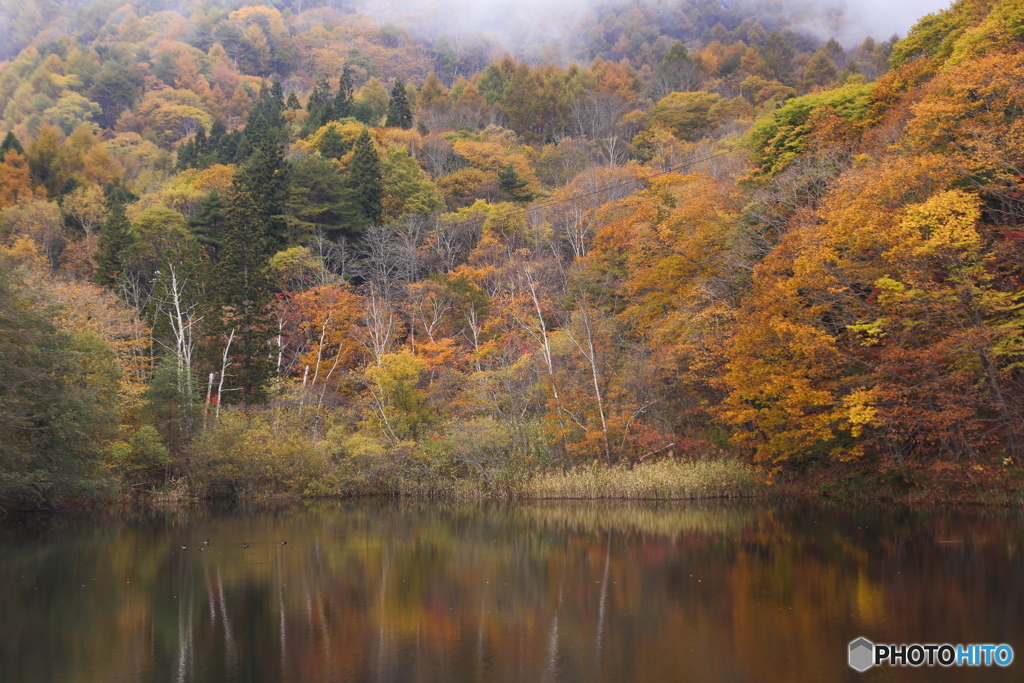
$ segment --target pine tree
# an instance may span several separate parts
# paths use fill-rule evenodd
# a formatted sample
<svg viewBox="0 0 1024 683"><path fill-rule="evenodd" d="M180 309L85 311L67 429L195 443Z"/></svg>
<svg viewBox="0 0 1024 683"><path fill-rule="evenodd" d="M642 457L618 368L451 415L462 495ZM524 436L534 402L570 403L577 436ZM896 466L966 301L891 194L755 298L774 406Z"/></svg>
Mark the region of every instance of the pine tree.
<svg viewBox="0 0 1024 683"><path fill-rule="evenodd" d="M249 147L249 155L254 150L259 148L263 143L272 137L276 136L276 131L273 133L265 118L255 106L248 118L245 126L243 130L243 136Z"/></svg>
<svg viewBox="0 0 1024 683"><path fill-rule="evenodd" d="M253 149L244 131L236 130L225 137L224 141L220 148L220 153L221 163L227 163L238 164L245 163L252 154Z"/></svg>
<svg viewBox="0 0 1024 683"><path fill-rule="evenodd" d="M212 262L218 263L220 251L224 246L223 242L227 216L226 211L228 204L224 197L214 190L205 199L200 202L200 212L188 219L188 224L193 235L195 235L198 242L204 246Z"/></svg>
<svg viewBox="0 0 1024 683"><path fill-rule="evenodd" d="M352 115L352 111L354 84L351 72L350 67L346 65L343 70L339 80L339 88L335 98L333 107L334 115L338 120L346 118Z"/></svg>
<svg viewBox="0 0 1024 683"><path fill-rule="evenodd" d="M333 104L327 79L322 79L314 88L307 103L308 118L302 132L302 136L307 136L317 131L322 126L334 118Z"/></svg>
<svg viewBox="0 0 1024 683"><path fill-rule="evenodd" d="M177 171L183 171L187 169L196 167L198 163L198 153L194 142L190 140L177 149Z"/></svg>
<svg viewBox="0 0 1024 683"><path fill-rule="evenodd" d="M17 137L13 134L12 130L8 132L4 139L0 145L0 160L1 162L8 151L13 149L21 155L25 156L24 149Z"/></svg>
<svg viewBox="0 0 1024 683"><path fill-rule="evenodd" d="M139 197L129 190L120 179L116 179L103 187L105 200L112 206L115 202L124 205L138 201Z"/></svg>
<svg viewBox="0 0 1024 683"><path fill-rule="evenodd" d="M301 106L296 95L294 91L290 91L288 97L286 101L285 108L289 110L297 110L301 108Z"/></svg>
<svg viewBox="0 0 1024 683"><path fill-rule="evenodd" d="M349 168L350 178L350 184L355 193L355 201L358 209L367 223L376 223L382 215L383 184L379 158L368 131L365 127L356 141L352 161Z"/></svg>
<svg viewBox="0 0 1024 683"><path fill-rule="evenodd" d="M389 101L387 117L385 124L386 127L399 127L404 129L408 129L412 128L413 122L413 115L404 84L400 78L396 78L392 90L391 96Z"/></svg>
<svg viewBox="0 0 1024 683"><path fill-rule="evenodd" d="M194 143L197 154L201 156L208 152L208 141L205 129L200 124L194 138Z"/></svg>
<svg viewBox="0 0 1024 683"><path fill-rule="evenodd" d="M522 179L511 163L510 163L498 171L498 179L500 188L506 193L513 202L521 203L532 201L535 197L534 193L524 190L529 183L526 179Z"/></svg>
<svg viewBox="0 0 1024 683"><path fill-rule="evenodd" d="M276 109L279 116L281 116L285 107L285 101L283 87L279 79L273 82L270 91L270 99L272 104ZM283 126L283 117L280 122Z"/></svg>
<svg viewBox="0 0 1024 683"><path fill-rule="evenodd" d="M220 119L215 119L211 127L207 144L208 150L211 160L211 164L216 163L232 163L229 161L222 161L224 150L224 145L228 138L226 127Z"/></svg>
<svg viewBox="0 0 1024 683"><path fill-rule="evenodd" d="M324 133L320 141L319 150L322 157L333 159L339 159L347 153L349 148L346 145L343 138L335 127L331 125Z"/></svg>
<svg viewBox="0 0 1024 683"><path fill-rule="evenodd" d="M293 182L288 207L288 221L292 230L291 243L302 243L318 231L324 231L331 240L340 237L354 238L358 236L362 227L362 217L354 201L354 190L347 185L333 161L316 155L307 155L296 162L293 173Z"/></svg>
<svg viewBox="0 0 1024 683"><path fill-rule="evenodd" d="M210 349L211 364L219 370L223 353L227 348L228 366L223 386L232 390L224 395L239 402L258 403L267 398L267 384L273 371L269 343L275 332L271 313L272 285L269 275L266 240L267 227L253 196L241 188L234 197L228 210L221 259L214 267L211 285L211 327L217 341Z"/></svg>
<svg viewBox="0 0 1024 683"><path fill-rule="evenodd" d="M275 82L269 90L265 85L261 89L260 94L254 103L246 122L245 135L253 149L259 149L263 142L269 138L280 144L284 142L286 137L284 132L285 122L283 114L285 106L280 84Z"/></svg>
<svg viewBox="0 0 1024 683"><path fill-rule="evenodd" d="M134 242L130 224L125 213L124 206L121 202L114 201L110 203L110 213L102 229L98 244L98 252L95 259L94 281L101 286L114 287L118 277L124 269L125 253Z"/></svg>
<svg viewBox="0 0 1024 683"><path fill-rule="evenodd" d="M236 174L236 183L241 191L249 193L260 214L261 221L268 231L266 235L270 240L266 248L275 249L285 246L288 240L288 228L283 216L290 186L290 166L284 157L282 145L269 135L251 156L249 163Z"/></svg>

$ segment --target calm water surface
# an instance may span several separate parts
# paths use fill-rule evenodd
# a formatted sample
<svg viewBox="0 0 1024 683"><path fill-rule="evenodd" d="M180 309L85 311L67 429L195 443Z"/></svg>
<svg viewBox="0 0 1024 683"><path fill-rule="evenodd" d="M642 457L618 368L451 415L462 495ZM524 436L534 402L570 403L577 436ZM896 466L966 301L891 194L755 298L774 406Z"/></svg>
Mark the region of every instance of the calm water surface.
<svg viewBox="0 0 1024 683"><path fill-rule="evenodd" d="M917 511L738 505L458 505L362 502L263 509L140 511L9 520L0 526L0 680L16 683L222 682L451 681L763 682L1024 680L1024 516L1009 510ZM860 635L877 642L1010 643L1018 658L1008 669L875 669L860 675L846 666L846 644Z"/></svg>

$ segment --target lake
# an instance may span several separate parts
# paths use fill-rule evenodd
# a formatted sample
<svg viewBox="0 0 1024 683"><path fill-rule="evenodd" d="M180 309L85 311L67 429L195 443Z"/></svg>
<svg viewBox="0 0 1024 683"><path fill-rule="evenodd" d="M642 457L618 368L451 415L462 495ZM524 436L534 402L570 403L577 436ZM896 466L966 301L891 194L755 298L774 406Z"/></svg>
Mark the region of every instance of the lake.
<svg viewBox="0 0 1024 683"><path fill-rule="evenodd" d="M809 504L453 504L371 500L255 508L138 509L8 520L0 524L0 679L14 683L247 682L691 681L695 682L948 681L1024 679L1024 514L1004 509L925 510L827 507ZM1021 659L1006 668L874 667L861 675L847 665L847 645L860 635L876 643L1008 643Z"/></svg>

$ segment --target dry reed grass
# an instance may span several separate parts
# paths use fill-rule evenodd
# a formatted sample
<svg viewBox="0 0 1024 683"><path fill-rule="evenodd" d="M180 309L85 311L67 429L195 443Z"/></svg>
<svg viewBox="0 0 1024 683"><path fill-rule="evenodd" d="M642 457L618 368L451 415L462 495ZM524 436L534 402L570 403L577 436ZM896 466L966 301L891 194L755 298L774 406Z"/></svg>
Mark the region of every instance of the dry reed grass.
<svg viewBox="0 0 1024 683"><path fill-rule="evenodd" d="M547 473L534 476L525 486L524 497L530 499L570 499L681 500L765 496L766 489L753 472L737 460L719 459L715 460L684 462L668 460L629 468L588 467L563 473Z"/></svg>

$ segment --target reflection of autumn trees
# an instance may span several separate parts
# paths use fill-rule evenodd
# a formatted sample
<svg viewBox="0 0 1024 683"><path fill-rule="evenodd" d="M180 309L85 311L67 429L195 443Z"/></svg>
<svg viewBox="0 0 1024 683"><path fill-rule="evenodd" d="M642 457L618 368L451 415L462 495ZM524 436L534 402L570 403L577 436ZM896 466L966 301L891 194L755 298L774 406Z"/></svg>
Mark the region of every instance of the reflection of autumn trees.
<svg viewBox="0 0 1024 683"><path fill-rule="evenodd" d="M22 532L5 542L4 584L17 588L1 597L4 612L23 624L12 676L33 671L71 677L89 661L96 671L181 672L186 681L251 676L256 680L315 679L335 670L357 678L443 674L447 680L537 680L571 671L590 680L674 678L681 670L697 681L752 677L772 681L814 680L845 675L846 663L839 653L854 634L871 634L877 641L987 640L1017 643L1020 633L997 615L1020 609L1021 596L1008 589L1022 578L1013 547L1018 521L1008 514L839 511L812 507L660 506L526 506L514 510L472 506L363 504L263 511L259 516L205 512L129 515L96 531L89 520L67 520L56 529ZM63 625L89 618L92 628L75 632L31 616L36 591L47 590L51 616ZM73 548L79 573L97 586L86 592L59 579ZM210 536L206 552L177 547ZM768 659L785 665L765 668Z"/></svg>

